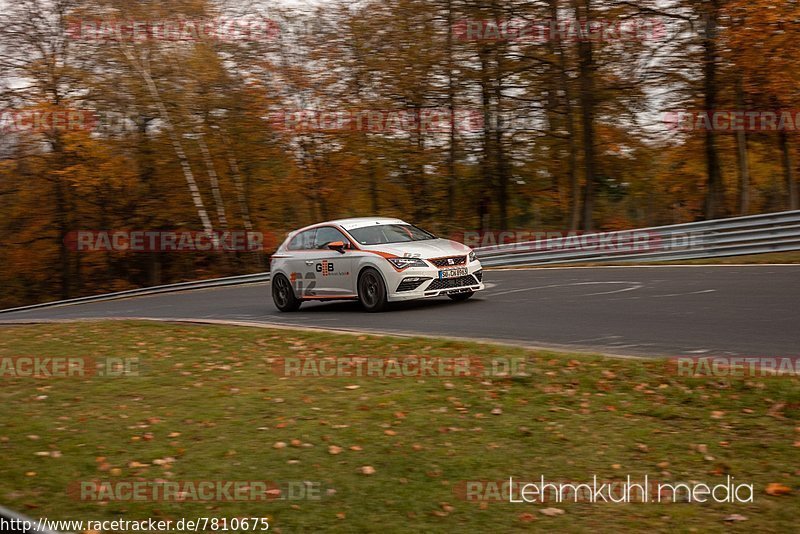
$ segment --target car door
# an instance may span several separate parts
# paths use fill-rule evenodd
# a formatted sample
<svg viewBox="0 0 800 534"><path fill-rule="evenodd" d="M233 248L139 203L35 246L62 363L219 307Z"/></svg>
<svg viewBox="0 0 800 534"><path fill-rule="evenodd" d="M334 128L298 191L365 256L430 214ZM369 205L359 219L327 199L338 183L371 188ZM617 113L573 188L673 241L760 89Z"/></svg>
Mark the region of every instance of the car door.
<svg viewBox="0 0 800 534"><path fill-rule="evenodd" d="M328 297L336 298L355 296L355 285L353 272L354 258L350 241L340 230L331 226L318 227L315 236L315 244L314 269L317 276L316 281L317 297L321 298ZM345 244L344 253L329 248L329 244L334 242L341 242Z"/></svg>
<svg viewBox="0 0 800 534"><path fill-rule="evenodd" d="M287 248L290 258L287 263L290 271L289 278L297 298L307 298L316 296L318 277L315 267L317 252L314 248L316 229L311 229L299 233L293 237Z"/></svg>

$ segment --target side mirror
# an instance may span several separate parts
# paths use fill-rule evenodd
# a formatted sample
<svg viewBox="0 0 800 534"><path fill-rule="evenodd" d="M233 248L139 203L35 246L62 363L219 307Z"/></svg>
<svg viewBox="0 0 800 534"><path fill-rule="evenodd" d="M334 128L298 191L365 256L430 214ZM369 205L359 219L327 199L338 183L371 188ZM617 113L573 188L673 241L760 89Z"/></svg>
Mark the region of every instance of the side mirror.
<svg viewBox="0 0 800 534"><path fill-rule="evenodd" d="M337 242L332 242L328 244L328 248L332 250L334 250L340 253L340 254L344 254L345 252L345 246L344 242L340 241L335 241Z"/></svg>

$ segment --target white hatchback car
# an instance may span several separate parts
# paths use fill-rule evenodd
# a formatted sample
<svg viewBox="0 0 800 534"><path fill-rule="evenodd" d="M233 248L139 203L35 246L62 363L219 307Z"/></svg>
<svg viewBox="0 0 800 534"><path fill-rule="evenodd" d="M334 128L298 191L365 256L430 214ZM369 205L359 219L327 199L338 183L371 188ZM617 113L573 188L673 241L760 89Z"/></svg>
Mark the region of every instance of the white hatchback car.
<svg viewBox="0 0 800 534"><path fill-rule="evenodd" d="M417 227L398 219L384 218L352 218L321 223L292 232L271 258L272 294L276 307L282 311L296 311L303 301L359 300L365 309L372 312L384 309L387 303L447 295L454 300L463 301L484 288L482 267L472 250L461 243L439 238Z"/></svg>

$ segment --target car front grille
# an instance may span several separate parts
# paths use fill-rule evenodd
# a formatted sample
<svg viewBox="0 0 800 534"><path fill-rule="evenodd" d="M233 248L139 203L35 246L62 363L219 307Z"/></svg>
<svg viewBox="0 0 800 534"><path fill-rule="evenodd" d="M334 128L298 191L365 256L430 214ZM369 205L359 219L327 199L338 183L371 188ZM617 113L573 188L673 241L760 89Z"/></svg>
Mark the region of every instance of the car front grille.
<svg viewBox="0 0 800 534"><path fill-rule="evenodd" d="M467 256L456 256L450 257L438 258L427 260L435 266L441 268L445 268L449 267L462 265L466 264L467 260Z"/></svg>
<svg viewBox="0 0 800 534"><path fill-rule="evenodd" d="M480 282L482 282L483 276L483 272L484 271L480 270L476 272L475 271L474 275L476 279Z"/></svg>
<svg viewBox="0 0 800 534"><path fill-rule="evenodd" d="M472 275L446 279L434 279L426 289L426 291L432 291L446 289L457 288L467 286L477 285L478 283Z"/></svg>

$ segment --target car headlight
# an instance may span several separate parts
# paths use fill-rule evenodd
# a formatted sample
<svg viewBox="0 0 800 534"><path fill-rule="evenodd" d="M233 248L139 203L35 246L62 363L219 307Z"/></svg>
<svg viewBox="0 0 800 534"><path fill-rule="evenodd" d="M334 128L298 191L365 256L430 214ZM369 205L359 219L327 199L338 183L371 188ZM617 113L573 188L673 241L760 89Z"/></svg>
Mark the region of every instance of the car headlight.
<svg viewBox="0 0 800 534"><path fill-rule="evenodd" d="M422 260L417 258L386 258L393 266L399 270L404 270L410 267L425 267L429 266Z"/></svg>
<svg viewBox="0 0 800 534"><path fill-rule="evenodd" d="M473 262L477 260L477 257L474 251L470 251L469 256L469 262Z"/></svg>

